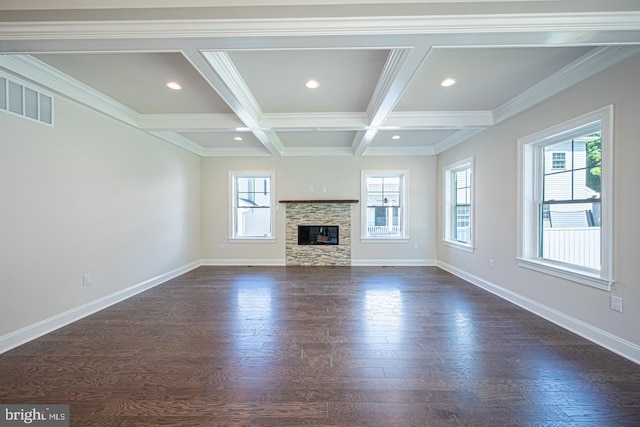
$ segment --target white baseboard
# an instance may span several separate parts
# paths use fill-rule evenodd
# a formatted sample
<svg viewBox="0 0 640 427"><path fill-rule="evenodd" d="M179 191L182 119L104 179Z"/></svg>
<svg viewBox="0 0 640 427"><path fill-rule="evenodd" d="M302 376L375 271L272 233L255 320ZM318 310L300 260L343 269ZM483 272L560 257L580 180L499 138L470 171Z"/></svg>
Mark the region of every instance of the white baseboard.
<svg viewBox="0 0 640 427"><path fill-rule="evenodd" d="M437 266L437 261L430 259L352 259L351 264L353 266Z"/></svg>
<svg viewBox="0 0 640 427"><path fill-rule="evenodd" d="M286 266L286 260L282 259L205 259L201 261L201 266Z"/></svg>
<svg viewBox="0 0 640 427"><path fill-rule="evenodd" d="M37 338L81 319L165 282L179 276L200 266L202 262L196 261L127 288L90 302L20 329L0 337L0 354L26 343Z"/></svg>
<svg viewBox="0 0 640 427"><path fill-rule="evenodd" d="M437 266L436 260L424 259L351 259L351 266ZM286 259L205 259L201 261L201 265L206 266L286 266Z"/></svg>
<svg viewBox="0 0 640 427"><path fill-rule="evenodd" d="M580 320L528 298L445 263L438 261L437 266L475 285L521 307L586 339L640 365L640 346Z"/></svg>

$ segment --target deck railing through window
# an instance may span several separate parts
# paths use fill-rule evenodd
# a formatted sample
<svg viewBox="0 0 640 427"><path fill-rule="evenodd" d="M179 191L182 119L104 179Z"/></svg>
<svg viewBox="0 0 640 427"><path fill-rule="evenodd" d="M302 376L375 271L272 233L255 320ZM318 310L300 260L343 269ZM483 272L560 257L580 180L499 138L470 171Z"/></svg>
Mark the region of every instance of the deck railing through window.
<svg viewBox="0 0 640 427"><path fill-rule="evenodd" d="M382 236L385 235L397 235L400 231L400 227L396 225L391 225L389 226L367 226L368 235Z"/></svg>
<svg viewBox="0 0 640 427"><path fill-rule="evenodd" d="M543 258L547 259L581 266L594 269L599 269L601 265L600 240L601 232L600 227L586 227L582 228L543 228L542 251Z"/></svg>

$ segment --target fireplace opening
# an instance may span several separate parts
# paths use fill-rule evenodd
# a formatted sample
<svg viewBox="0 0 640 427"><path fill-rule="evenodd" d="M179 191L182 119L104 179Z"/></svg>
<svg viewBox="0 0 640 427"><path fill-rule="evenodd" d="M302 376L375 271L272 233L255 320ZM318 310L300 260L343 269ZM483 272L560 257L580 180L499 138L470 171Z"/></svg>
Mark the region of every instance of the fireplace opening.
<svg viewBox="0 0 640 427"><path fill-rule="evenodd" d="M298 245L339 245L339 226L310 226L298 225Z"/></svg>

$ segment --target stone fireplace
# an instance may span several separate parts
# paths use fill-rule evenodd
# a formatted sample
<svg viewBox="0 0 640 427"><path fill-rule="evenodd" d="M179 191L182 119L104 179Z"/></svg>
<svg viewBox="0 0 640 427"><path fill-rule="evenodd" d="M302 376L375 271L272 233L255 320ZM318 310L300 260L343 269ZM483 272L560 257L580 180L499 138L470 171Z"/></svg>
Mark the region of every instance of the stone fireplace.
<svg viewBox="0 0 640 427"><path fill-rule="evenodd" d="M298 200L280 201L286 204L286 266L351 266L351 203L357 203L357 200ZM299 226L306 226L316 230L321 227L328 227L332 230L338 230L337 244L299 244Z"/></svg>

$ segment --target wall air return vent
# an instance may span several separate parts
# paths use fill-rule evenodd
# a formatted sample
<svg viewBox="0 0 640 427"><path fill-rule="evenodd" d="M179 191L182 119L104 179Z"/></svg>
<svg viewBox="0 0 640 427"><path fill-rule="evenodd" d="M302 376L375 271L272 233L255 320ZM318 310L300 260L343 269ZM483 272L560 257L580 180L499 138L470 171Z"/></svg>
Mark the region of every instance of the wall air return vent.
<svg viewBox="0 0 640 427"><path fill-rule="evenodd" d="M0 74L0 111L6 112L15 115L17 115L49 125L53 126L53 97L12 77Z"/></svg>

